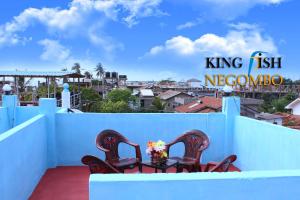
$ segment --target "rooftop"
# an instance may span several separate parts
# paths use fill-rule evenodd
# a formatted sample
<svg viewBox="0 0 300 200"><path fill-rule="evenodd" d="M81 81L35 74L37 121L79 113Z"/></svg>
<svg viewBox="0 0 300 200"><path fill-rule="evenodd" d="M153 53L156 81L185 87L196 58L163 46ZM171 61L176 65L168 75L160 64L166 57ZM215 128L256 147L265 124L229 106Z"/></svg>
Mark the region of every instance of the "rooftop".
<svg viewBox="0 0 300 200"><path fill-rule="evenodd" d="M4 95L0 111L0 199L8 200L23 199L88 199L94 200L103 199L137 199L152 200L158 197L165 199L185 199L189 193L189 199L213 199L225 197L229 199L298 199L300 194L298 186L300 182L300 158L299 154L300 138L300 131L245 117L239 115L240 111L240 99L236 97L223 97L222 102L222 112L212 113L105 113L68 113L65 108L57 108L55 99L40 99L39 106L35 107L28 107L18 106L18 101L15 95ZM220 161L229 155L236 154L238 159L233 163L242 172L211 173L207 172L181 173L161 173L152 173L148 169L146 174L133 174L137 170L129 171L130 174L89 174L86 168L82 167L81 158L87 154L94 155L104 160L106 156L94 145L97 134L106 129L112 129L121 133L131 141L140 145L143 162L149 160L149 156L145 152L147 142L161 140L169 143L185 132L193 129L200 130L208 136L210 142L208 148L202 153L200 163L204 165L211 161ZM119 154L122 158L135 156L134 148L127 145L119 144ZM184 152L183 145L179 144L171 148L169 156L182 156Z"/></svg>
<svg viewBox="0 0 300 200"><path fill-rule="evenodd" d="M180 94L183 94L189 96L191 95L178 91L172 90L168 90L158 95L159 98L163 100L167 100L176 96Z"/></svg>
<svg viewBox="0 0 300 200"><path fill-rule="evenodd" d="M152 90L150 89L140 89L140 92L141 96L146 97L154 97L154 94Z"/></svg>
<svg viewBox="0 0 300 200"><path fill-rule="evenodd" d="M256 115L256 118L259 119L268 120L275 119L279 119L283 118L283 116L269 113L260 113Z"/></svg>
<svg viewBox="0 0 300 200"><path fill-rule="evenodd" d="M179 106L175 108L176 112L189 113L194 113L201 112L205 113L210 112L215 112L221 109L222 107L222 99L208 96L203 96L205 97L201 97L197 100L181 106Z"/></svg>

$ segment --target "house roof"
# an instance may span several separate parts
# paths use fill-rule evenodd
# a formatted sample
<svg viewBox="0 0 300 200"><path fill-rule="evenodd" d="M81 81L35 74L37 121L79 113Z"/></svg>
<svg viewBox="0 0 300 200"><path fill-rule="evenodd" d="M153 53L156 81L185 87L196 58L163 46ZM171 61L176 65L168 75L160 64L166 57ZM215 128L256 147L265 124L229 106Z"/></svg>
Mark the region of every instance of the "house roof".
<svg viewBox="0 0 300 200"><path fill-rule="evenodd" d="M255 117L258 119L268 120L277 119L281 119L284 117L280 115L277 115L269 113L259 113L261 114L257 114Z"/></svg>
<svg viewBox="0 0 300 200"><path fill-rule="evenodd" d="M154 95L153 91L150 89L140 89L140 95L146 97L146 96L149 97L153 97Z"/></svg>
<svg viewBox="0 0 300 200"><path fill-rule="evenodd" d="M286 106L285 109L293 109L296 105L300 103L300 98L298 98L296 99Z"/></svg>
<svg viewBox="0 0 300 200"><path fill-rule="evenodd" d="M175 108L176 111L179 112L187 113L204 112L214 112L222 107L222 99L209 96L204 96L195 101L189 103Z"/></svg>
<svg viewBox="0 0 300 200"><path fill-rule="evenodd" d="M159 98L163 100L167 100L180 94L184 94L188 96L192 96L190 95L179 91L171 90L167 90L167 91L162 93L158 95Z"/></svg>

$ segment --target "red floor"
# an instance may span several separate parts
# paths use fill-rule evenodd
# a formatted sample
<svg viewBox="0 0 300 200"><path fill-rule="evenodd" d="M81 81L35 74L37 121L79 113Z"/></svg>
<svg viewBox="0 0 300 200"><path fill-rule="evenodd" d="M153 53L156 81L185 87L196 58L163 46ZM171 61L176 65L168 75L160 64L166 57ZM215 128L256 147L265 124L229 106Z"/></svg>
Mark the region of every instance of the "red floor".
<svg viewBox="0 0 300 200"><path fill-rule="evenodd" d="M52 169L48 169L44 176L42 178L38 185L35 189L29 200L88 200L88 189L89 171L88 167L75 166L73 167L59 167ZM145 167L143 167L143 173L154 173L154 169ZM132 173L137 171L137 167L136 169L125 171L128 173ZM166 171L169 172L176 172L175 168L172 168ZM231 167L230 171L236 171L238 168Z"/></svg>

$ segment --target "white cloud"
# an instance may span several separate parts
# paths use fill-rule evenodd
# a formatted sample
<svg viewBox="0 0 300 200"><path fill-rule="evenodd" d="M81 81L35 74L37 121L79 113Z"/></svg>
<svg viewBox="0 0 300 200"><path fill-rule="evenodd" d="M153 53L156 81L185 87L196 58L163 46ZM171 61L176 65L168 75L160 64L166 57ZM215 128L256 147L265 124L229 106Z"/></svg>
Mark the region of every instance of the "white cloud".
<svg viewBox="0 0 300 200"><path fill-rule="evenodd" d="M26 41L28 39L20 36L22 32L26 31L29 27L38 23L43 25L51 32L63 32L82 31L82 25L91 24L98 21L98 18L91 22L89 16L93 13L102 13L101 21L104 18L114 20L120 20L127 24L130 27L138 23L140 18L162 14L158 7L162 0L108 0L73 0L66 9L56 8L43 8L39 9L35 8L30 8L26 9L17 16L14 17L13 20L4 24L0 25L0 46L11 45L15 45Z"/></svg>
<svg viewBox="0 0 300 200"><path fill-rule="evenodd" d="M203 23L203 19L199 18L197 18L197 19L193 21L189 21L185 23L181 24L176 27L177 30L181 30L194 27L199 25L199 24Z"/></svg>
<svg viewBox="0 0 300 200"><path fill-rule="evenodd" d="M205 55L209 55L236 56L249 56L253 51L260 50L265 51L271 53L277 54L277 48L271 37L264 35L260 29L255 25L241 23L239 24L231 24L232 29L224 36L220 36L212 33L205 34L194 40L187 37L181 36L176 36L168 40L162 45L156 46L150 49L150 51L145 55L152 55L152 56L160 54L167 52L171 52L181 56Z"/></svg>
<svg viewBox="0 0 300 200"><path fill-rule="evenodd" d="M42 60L56 62L63 62L70 58L70 50L62 45L61 45L59 41L55 40L45 39L40 41L39 40L39 44L43 46L44 50L40 57Z"/></svg>
<svg viewBox="0 0 300 200"><path fill-rule="evenodd" d="M184 4L188 4L192 5L194 9L201 8L201 9L205 9L207 12L205 18L207 20L215 19L215 18L223 20L230 20L234 19L239 16L244 15L251 9L255 7L256 6L263 6L276 5L289 0L168 0L171 2L175 2Z"/></svg>

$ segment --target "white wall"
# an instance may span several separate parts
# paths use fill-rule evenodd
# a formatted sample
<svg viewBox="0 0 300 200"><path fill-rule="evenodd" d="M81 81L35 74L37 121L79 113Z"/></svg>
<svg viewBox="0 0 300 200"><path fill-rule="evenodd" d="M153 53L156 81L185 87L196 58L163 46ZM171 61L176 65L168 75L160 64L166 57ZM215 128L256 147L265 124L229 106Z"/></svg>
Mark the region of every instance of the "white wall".
<svg viewBox="0 0 300 200"><path fill-rule="evenodd" d="M300 103L299 103L297 104L296 104L292 110L292 114L296 115L300 115Z"/></svg>

